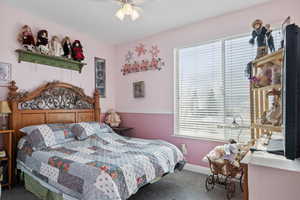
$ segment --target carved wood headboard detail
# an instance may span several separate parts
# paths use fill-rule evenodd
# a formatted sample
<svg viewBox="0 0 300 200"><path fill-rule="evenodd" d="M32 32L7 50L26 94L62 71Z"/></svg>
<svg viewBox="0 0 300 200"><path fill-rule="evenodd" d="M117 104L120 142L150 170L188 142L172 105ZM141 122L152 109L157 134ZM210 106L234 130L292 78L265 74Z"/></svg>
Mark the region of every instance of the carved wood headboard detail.
<svg viewBox="0 0 300 200"><path fill-rule="evenodd" d="M16 133L13 142L15 149L18 141L24 135L18 130L26 126L33 125L51 123L69 123L89 121L100 121L100 103L98 90L96 90L93 97L86 96L82 88L74 86L70 84L56 81L47 83L36 89L30 92L18 92L18 88L15 81L12 81L9 87L8 99L12 112L10 116L10 128L16 131Z"/></svg>

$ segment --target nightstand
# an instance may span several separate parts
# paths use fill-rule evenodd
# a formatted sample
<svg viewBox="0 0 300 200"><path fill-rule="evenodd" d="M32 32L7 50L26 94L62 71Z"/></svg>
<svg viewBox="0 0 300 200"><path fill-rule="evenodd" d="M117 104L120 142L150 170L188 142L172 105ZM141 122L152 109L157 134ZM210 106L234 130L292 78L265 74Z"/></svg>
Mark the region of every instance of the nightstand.
<svg viewBox="0 0 300 200"><path fill-rule="evenodd" d="M2 187L8 187L10 190L12 185L13 168L12 164L13 164L13 143L12 145L13 139L13 135L15 131L13 130L0 130L0 134L3 138L3 146L6 153L6 156L4 157L0 157L0 164L1 166L5 165L2 163L6 163L7 167L7 182L1 184ZM5 173L4 171L3 173Z"/></svg>
<svg viewBox="0 0 300 200"><path fill-rule="evenodd" d="M124 136L128 136L126 133L134 129L131 127L112 127L113 130L118 134Z"/></svg>

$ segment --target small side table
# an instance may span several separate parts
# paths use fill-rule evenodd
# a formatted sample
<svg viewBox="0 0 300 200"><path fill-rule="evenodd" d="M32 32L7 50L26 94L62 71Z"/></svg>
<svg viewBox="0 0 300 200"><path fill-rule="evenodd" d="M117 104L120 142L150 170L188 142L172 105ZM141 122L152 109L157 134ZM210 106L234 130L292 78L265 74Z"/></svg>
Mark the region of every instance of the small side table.
<svg viewBox="0 0 300 200"><path fill-rule="evenodd" d="M126 133L134 129L131 127L112 127L113 130L118 134L122 136L128 136Z"/></svg>
<svg viewBox="0 0 300 200"><path fill-rule="evenodd" d="M6 154L6 157L2 158L0 158L0 162L4 162L3 161L7 162L8 171L7 172L8 178L7 183L3 184L0 185L3 187L8 187L10 190L12 185L13 171L13 136L14 130L0 130L0 135L3 136L3 143Z"/></svg>

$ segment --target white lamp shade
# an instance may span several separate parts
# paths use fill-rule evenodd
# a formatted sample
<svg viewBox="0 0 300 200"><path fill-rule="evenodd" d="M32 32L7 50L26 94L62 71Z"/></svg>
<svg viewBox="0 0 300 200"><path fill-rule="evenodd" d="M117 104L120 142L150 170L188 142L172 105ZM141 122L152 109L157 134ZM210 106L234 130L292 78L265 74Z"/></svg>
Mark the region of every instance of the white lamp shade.
<svg viewBox="0 0 300 200"><path fill-rule="evenodd" d="M7 101L0 101L0 114L6 114L11 113L11 111Z"/></svg>
<svg viewBox="0 0 300 200"><path fill-rule="evenodd" d="M122 21L123 21L123 20L125 16L125 15L122 8L120 9L119 9L115 15L117 17Z"/></svg>
<svg viewBox="0 0 300 200"><path fill-rule="evenodd" d="M134 21L140 17L140 15L138 11L135 7L128 3L126 3L116 12L115 16L119 18L122 22L126 16L132 17L131 18L131 20Z"/></svg>
<svg viewBox="0 0 300 200"><path fill-rule="evenodd" d="M134 21L140 17L140 15L136 9L133 9L131 14L131 18L133 22Z"/></svg>

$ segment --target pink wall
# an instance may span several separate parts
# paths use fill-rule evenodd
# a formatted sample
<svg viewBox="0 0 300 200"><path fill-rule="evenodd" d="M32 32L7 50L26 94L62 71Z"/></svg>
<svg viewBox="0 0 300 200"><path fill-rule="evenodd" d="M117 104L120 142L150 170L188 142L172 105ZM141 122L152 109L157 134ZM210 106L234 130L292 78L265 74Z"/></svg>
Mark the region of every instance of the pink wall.
<svg viewBox="0 0 300 200"><path fill-rule="evenodd" d="M115 107L114 95L115 83L114 78L115 54L115 50L114 46L108 45L100 42L96 39L85 34L83 30L79 32L49 20L44 19L39 16L35 16L25 10L13 7L0 1L0 22L1 26L0 49L0 62L12 63L12 79L16 81L19 88L29 90L33 89L46 81L58 80L70 83L83 88L88 95L92 95L94 88L94 57L98 57L106 59L107 67L107 97L100 100L103 111L106 111L108 108ZM20 46L16 39L20 29L20 27L26 23L32 27L34 33L40 29L47 29L50 36L57 35L61 38L67 35L71 37L71 39L77 39L81 40L86 58L87 66L84 67L81 74L75 71L57 68L43 65L28 63L17 63L17 55L15 52ZM0 88L0 97L1 99L5 98L7 92L5 88Z"/></svg>
<svg viewBox="0 0 300 200"><path fill-rule="evenodd" d="M186 143L189 149L188 162L205 166L207 165L200 161L203 156L218 143L201 140L185 139L173 136L173 120L174 106L173 101L174 81L173 77L174 71L174 59L173 54L174 48L182 47L226 37L247 33L250 35L251 28L250 25L254 19L260 18L276 27L280 27L281 22L288 16L292 16L293 21L300 23L300 14L299 10L300 4L300 0L275 0L269 3L217 17L208 19L195 24L161 33L144 39L117 46L117 54L116 95L116 107L118 111L122 113L124 124L135 127L135 136L146 138L160 138L177 144ZM124 57L127 51L134 48L139 43L144 43L146 46L157 45L161 48L161 57L165 60L166 66L160 71L152 71L135 73L124 76L120 72L122 64L124 63ZM141 99L134 99L132 92L132 83L136 81L145 81L145 89L146 97Z"/></svg>
<svg viewBox="0 0 300 200"><path fill-rule="evenodd" d="M204 166L208 165L200 160L206 155L208 150L221 143L216 142L202 141L190 139L186 139L173 136L173 114L156 114L134 113L121 113L121 117L123 120L123 126L134 127L134 130L129 133L128 132L129 136L146 138L147 139L161 139L172 143L178 146L183 143L187 144L188 148L188 154L185 158L192 164L199 164Z"/></svg>
<svg viewBox="0 0 300 200"><path fill-rule="evenodd" d="M249 200L295 200L300 199L300 192L299 188L300 182L300 173L293 172L270 168L266 167L262 167L254 165L249 165Z"/></svg>

